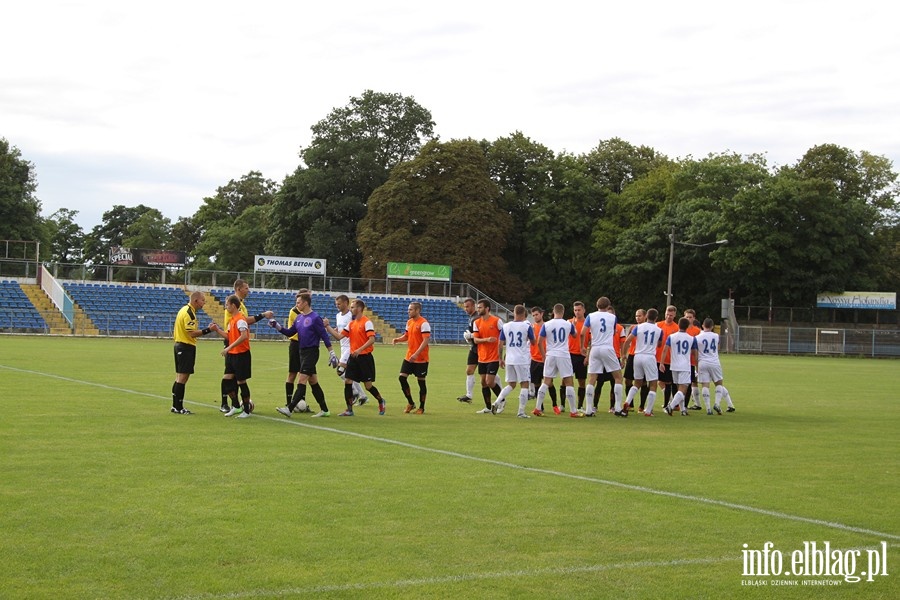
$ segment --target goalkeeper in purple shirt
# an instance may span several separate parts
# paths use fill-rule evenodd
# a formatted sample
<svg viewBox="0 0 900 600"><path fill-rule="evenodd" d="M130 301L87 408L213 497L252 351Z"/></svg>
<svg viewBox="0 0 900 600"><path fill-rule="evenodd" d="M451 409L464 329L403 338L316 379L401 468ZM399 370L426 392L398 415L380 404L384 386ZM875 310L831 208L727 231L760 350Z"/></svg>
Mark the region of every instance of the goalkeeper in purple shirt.
<svg viewBox="0 0 900 600"><path fill-rule="evenodd" d="M270 320L269 325L287 337L298 335L299 373L297 387L288 406L275 408L278 412L290 418L293 411L300 401L305 401L307 382L321 410L312 417L330 417L324 393L318 381L316 366L319 358L319 345L320 339L329 351L329 366L336 368L338 361L331 344L331 339L325 327L323 320L311 307L311 293L305 292L298 295L297 306L300 313L290 328L285 328L275 320Z"/></svg>

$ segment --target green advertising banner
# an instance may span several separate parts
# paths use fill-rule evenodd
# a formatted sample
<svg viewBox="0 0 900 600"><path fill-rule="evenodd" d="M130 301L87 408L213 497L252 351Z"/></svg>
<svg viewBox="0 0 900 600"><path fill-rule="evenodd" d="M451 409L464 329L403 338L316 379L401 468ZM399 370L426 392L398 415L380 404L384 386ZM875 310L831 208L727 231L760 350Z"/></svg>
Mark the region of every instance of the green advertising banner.
<svg viewBox="0 0 900 600"><path fill-rule="evenodd" d="M387 278L415 279L451 282L452 268L446 265L437 265L410 263L404 263L388 262L387 267Z"/></svg>

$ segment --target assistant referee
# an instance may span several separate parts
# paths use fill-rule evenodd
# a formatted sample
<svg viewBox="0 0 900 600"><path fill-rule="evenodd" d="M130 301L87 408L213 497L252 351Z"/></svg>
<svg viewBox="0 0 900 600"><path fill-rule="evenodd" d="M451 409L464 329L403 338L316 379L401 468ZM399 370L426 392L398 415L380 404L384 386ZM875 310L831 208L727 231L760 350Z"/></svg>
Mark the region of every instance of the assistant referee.
<svg viewBox="0 0 900 600"><path fill-rule="evenodd" d="M172 389L172 404L171 413L187 415L192 413L183 406L186 384L190 376L194 371L196 352L196 338L217 330L218 326L214 323L203 329L198 329L197 311L203 308L205 304L205 298L202 292L196 291L191 294L189 303L180 309L175 320L173 335L175 341L174 354L176 377Z"/></svg>

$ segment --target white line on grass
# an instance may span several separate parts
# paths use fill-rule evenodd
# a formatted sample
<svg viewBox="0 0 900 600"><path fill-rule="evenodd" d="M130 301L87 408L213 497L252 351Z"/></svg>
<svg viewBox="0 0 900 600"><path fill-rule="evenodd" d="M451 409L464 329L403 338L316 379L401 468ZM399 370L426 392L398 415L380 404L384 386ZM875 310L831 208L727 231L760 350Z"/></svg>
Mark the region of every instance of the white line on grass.
<svg viewBox="0 0 900 600"><path fill-rule="evenodd" d="M255 590L217 594L207 593L196 595L176 597L172 600L222 600L254 597L273 597L353 591L362 591L392 588L451 584L483 580L549 576L556 575L572 575L620 570L701 565L732 562L740 562L741 556L728 556L730 557L689 559L665 561L641 561L611 564L590 565L571 567L553 567L510 571L475 573L379 582L367 582L301 587L277 590Z"/></svg>
<svg viewBox="0 0 900 600"><path fill-rule="evenodd" d="M195 595L175 597L171 600L224 600L245 598L290 596L352 591L365 591L381 589L450 584L483 580L586 574L620 570L645 569L716 564L733 562L738 563L743 559L740 555L714 558L677 559L666 561L640 561L567 567L548 567L535 569L450 575L439 577L423 578L378 582L367 582L301 587L276 590L258 590L224 593L220 594L206 593ZM844 551L857 550L880 549L880 545L860 548L841 549ZM889 544L888 547L896 548L899 544Z"/></svg>
<svg viewBox="0 0 900 600"><path fill-rule="evenodd" d="M872 536L881 539L900 540L900 535L828 521L719 500L609 480L552 470L526 466L493 459L469 455L453 451L427 447L396 440L296 421L254 414L254 417L287 424L398 446L410 449L474 461L517 470L571 479L655 495L702 503L782 519L812 524L829 528ZM1 368L28 374L44 376L70 382L138 395L166 399L164 396L75 379L58 375L0 365ZM184 401L187 404L209 408L209 404L190 401Z"/></svg>

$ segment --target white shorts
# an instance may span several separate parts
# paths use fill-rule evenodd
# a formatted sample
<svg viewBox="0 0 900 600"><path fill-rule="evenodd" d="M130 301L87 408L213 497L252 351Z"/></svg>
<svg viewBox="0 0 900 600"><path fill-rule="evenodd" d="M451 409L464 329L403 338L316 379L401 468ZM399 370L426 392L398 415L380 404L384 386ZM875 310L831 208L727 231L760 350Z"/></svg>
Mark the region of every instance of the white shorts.
<svg viewBox="0 0 900 600"><path fill-rule="evenodd" d="M339 359L339 363L346 365L349 359L351 352L349 347L345 348L342 347L341 353Z"/></svg>
<svg viewBox="0 0 900 600"><path fill-rule="evenodd" d="M691 385L691 371L672 371L673 384L678 385Z"/></svg>
<svg viewBox="0 0 900 600"><path fill-rule="evenodd" d="M589 357L588 373L591 374L611 373L621 369L621 364L618 356L617 356L614 348L610 346L602 346L597 348L591 347Z"/></svg>
<svg viewBox="0 0 900 600"><path fill-rule="evenodd" d="M574 373L571 358L568 354L566 357L552 356L546 356L544 364L543 377L548 378L553 378L558 375L562 378L573 377Z"/></svg>
<svg viewBox="0 0 900 600"><path fill-rule="evenodd" d="M649 382L658 381L658 365L654 354L634 354L634 379Z"/></svg>
<svg viewBox="0 0 900 600"><path fill-rule="evenodd" d="M698 383L709 383L723 380L723 372L720 364L714 363L704 363L702 361L699 365L698 374Z"/></svg>
<svg viewBox="0 0 900 600"><path fill-rule="evenodd" d="M523 383L527 382L530 383L530 365L511 365L507 364L505 368L505 381L508 383Z"/></svg>

